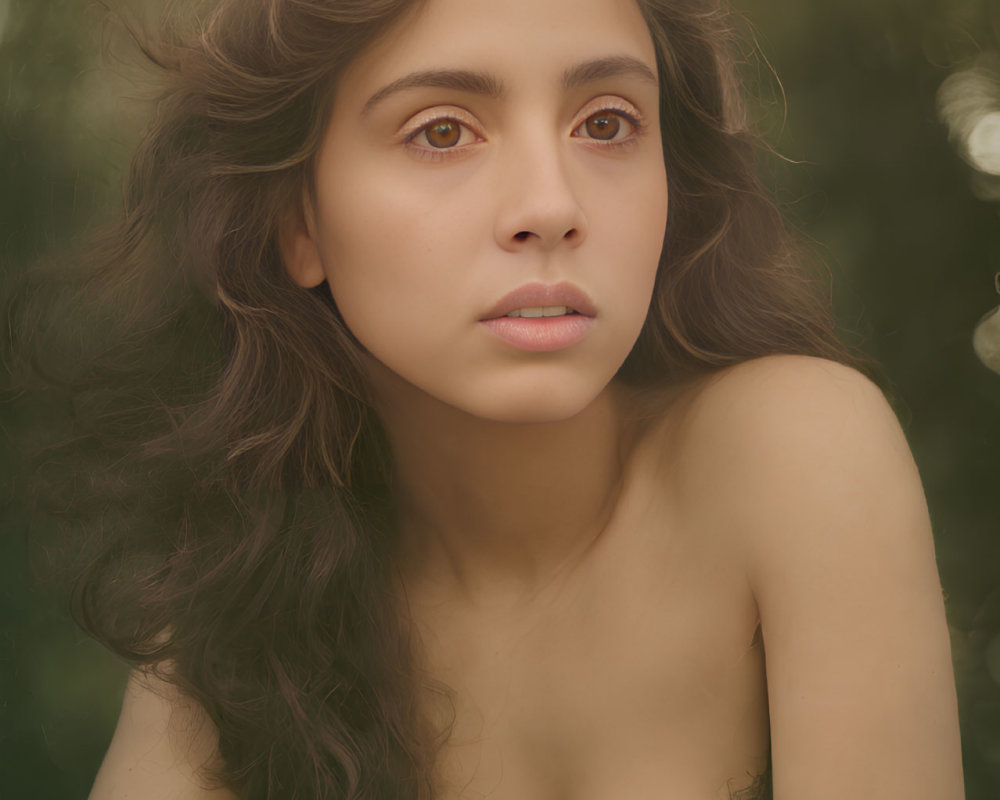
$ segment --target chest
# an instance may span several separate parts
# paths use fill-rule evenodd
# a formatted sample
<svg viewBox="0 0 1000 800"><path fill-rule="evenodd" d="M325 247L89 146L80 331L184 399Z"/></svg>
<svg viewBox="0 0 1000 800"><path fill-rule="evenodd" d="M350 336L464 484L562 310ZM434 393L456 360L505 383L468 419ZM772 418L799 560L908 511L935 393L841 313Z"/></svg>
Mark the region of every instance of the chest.
<svg viewBox="0 0 1000 800"><path fill-rule="evenodd" d="M439 800L486 797L501 800L589 800L621 795L639 800L677 796L690 800L722 800L747 786L766 764L768 736L763 652L755 637L756 609L736 561L721 556L709 542L665 536L644 544L641 535L620 549L613 542L580 573L553 586L528 606L467 615L439 609L418 619L424 672L430 680L449 689L426 694L433 717L448 736L438 758Z"/></svg>

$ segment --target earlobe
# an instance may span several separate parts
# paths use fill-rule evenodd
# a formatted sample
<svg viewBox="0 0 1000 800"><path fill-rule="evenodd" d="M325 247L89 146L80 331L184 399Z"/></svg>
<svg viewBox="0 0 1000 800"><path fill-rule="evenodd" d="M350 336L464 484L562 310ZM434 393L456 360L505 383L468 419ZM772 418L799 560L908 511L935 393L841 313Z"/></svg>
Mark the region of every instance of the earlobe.
<svg viewBox="0 0 1000 800"><path fill-rule="evenodd" d="M311 204L308 197L304 197L302 205L289 210L282 222L279 232L279 245L282 259L286 270L294 282L305 288L312 288L322 283L326 278L318 245Z"/></svg>

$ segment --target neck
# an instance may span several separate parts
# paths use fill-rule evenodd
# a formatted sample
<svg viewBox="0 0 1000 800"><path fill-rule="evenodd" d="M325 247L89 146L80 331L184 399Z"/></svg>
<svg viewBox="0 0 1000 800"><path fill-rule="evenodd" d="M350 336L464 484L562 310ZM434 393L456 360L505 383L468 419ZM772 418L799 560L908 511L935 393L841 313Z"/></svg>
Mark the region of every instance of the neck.
<svg viewBox="0 0 1000 800"><path fill-rule="evenodd" d="M445 404L391 375L376 380L378 409L392 446L400 528L399 563L405 582L475 602L491 598L522 599L532 596L561 573L580 562L599 537L613 514L622 484L625 442L622 429L619 392L611 385L573 419L542 423L509 423L480 419Z"/></svg>

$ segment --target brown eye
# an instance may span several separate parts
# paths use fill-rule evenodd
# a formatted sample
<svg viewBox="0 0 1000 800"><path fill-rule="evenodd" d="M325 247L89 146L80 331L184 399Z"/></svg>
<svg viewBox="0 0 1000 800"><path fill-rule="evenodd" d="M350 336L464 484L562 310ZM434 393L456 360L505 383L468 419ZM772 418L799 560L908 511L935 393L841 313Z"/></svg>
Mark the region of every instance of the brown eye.
<svg viewBox="0 0 1000 800"><path fill-rule="evenodd" d="M432 147L442 149L451 148L458 144L461 138L462 132L461 126L457 121L453 120L443 119L435 122L425 129L425 137L427 141Z"/></svg>
<svg viewBox="0 0 1000 800"><path fill-rule="evenodd" d="M621 129L621 119L620 115L605 112L601 112L588 118L585 123L585 127L588 135L592 138L600 140L612 140L617 136Z"/></svg>

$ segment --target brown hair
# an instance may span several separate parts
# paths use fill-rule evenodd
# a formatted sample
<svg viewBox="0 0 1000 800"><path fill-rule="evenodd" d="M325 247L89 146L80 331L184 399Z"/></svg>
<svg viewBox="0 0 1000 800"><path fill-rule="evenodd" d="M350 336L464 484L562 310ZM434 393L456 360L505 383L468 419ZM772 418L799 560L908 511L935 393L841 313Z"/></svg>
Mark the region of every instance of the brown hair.
<svg viewBox="0 0 1000 800"><path fill-rule="evenodd" d="M129 171L120 220L78 259L38 266L12 309L13 344L30 383L73 427L41 452L37 496L79 535L85 566L74 597L75 614L87 631L135 665L172 665L163 675L204 707L219 730L219 781L246 798L428 798L432 792L432 766L439 735L418 714L405 620L395 610L389 588L393 498L386 446L366 396L357 347L325 288L304 290L291 282L279 258L278 224L307 184L340 71L412 4L403 0L226 0L192 33L173 32L142 46L168 82ZM676 381L769 353L802 353L858 363L837 340L827 305L803 270L784 222L755 175L757 144L745 121L726 11L711 0L639 0L656 46L661 85L661 120L671 199L665 246L649 317L619 377L639 386Z"/></svg>

